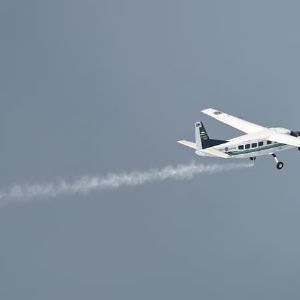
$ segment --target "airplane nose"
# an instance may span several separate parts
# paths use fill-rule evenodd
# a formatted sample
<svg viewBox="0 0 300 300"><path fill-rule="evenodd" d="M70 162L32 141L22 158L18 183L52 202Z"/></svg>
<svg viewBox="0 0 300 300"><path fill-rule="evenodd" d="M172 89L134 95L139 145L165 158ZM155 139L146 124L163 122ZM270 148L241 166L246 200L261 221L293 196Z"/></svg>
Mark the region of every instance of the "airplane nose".
<svg viewBox="0 0 300 300"><path fill-rule="evenodd" d="M300 131L291 131L291 136L298 137L300 136Z"/></svg>

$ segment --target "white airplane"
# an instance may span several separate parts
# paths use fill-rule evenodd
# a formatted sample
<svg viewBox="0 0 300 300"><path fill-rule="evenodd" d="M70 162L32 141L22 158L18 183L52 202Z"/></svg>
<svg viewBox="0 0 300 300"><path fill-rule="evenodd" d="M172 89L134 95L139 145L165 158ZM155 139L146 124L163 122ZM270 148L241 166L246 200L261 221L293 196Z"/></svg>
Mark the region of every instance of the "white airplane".
<svg viewBox="0 0 300 300"><path fill-rule="evenodd" d="M210 139L202 122L195 123L195 143L190 141L182 140L177 142L195 150L195 153L200 156L204 156L226 158L249 158L253 161L259 156L268 155L272 155L276 162L276 166L279 170L283 168L284 163L278 160L275 153L281 151L297 147L300 152L300 131L293 131L283 128L269 128L258 125L230 115L215 109L209 108L202 111L205 114L212 117L247 134L228 140L229 141L223 140Z"/></svg>

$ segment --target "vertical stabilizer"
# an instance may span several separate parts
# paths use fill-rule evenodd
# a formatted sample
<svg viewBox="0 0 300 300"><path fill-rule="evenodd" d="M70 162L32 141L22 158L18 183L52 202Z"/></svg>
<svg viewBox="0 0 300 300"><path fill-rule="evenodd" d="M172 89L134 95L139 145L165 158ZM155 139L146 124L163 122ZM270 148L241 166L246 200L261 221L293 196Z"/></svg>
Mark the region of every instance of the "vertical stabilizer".
<svg viewBox="0 0 300 300"><path fill-rule="evenodd" d="M195 123L195 134L196 146L196 150L201 150L205 147L203 147L203 143L204 143L209 140L209 137L205 128L202 122L199 122Z"/></svg>

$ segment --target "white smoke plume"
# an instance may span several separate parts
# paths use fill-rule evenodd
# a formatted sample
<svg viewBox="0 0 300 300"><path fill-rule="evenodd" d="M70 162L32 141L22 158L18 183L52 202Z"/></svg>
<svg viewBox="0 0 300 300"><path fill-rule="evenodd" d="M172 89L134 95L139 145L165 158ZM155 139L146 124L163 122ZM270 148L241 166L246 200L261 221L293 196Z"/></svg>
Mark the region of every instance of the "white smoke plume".
<svg viewBox="0 0 300 300"><path fill-rule="evenodd" d="M152 169L145 171L138 171L113 173L103 176L93 176L87 175L68 182L64 179L59 179L53 182L42 184L33 184L15 185L6 191L0 191L0 205L21 202L27 202L34 199L57 197L64 195L87 194L93 191L108 189L116 189L123 186L135 186L153 182L159 182L172 179L177 180L192 179L195 175L206 174L213 174L251 167L253 165L249 163L243 164L213 164L211 165L197 164L193 162L189 164L182 164L175 166L168 166L161 169Z"/></svg>

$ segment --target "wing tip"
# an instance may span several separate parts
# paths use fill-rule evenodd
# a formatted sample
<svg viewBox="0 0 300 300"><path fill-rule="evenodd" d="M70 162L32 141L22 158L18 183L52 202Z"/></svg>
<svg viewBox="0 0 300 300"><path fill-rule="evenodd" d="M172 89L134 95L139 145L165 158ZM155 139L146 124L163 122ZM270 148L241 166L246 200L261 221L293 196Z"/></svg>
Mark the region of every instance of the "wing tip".
<svg viewBox="0 0 300 300"><path fill-rule="evenodd" d="M210 114L208 113L213 114L219 114L224 113L219 110L212 108L207 108L201 111L202 112L206 114Z"/></svg>

